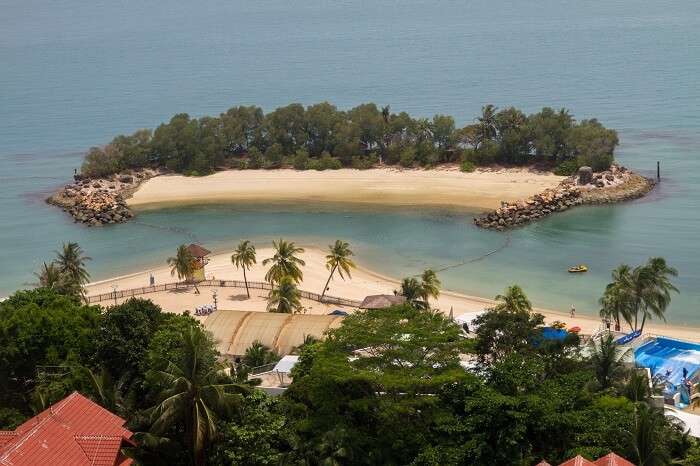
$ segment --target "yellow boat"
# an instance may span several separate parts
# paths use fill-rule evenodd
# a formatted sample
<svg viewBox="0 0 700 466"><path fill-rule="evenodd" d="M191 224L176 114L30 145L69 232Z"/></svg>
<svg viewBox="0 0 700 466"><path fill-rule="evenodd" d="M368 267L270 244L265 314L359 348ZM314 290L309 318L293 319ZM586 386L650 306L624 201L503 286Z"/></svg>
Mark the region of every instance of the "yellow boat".
<svg viewBox="0 0 700 466"><path fill-rule="evenodd" d="M579 265L569 268L568 271L570 273L581 273L589 271L587 266L583 264L579 264Z"/></svg>

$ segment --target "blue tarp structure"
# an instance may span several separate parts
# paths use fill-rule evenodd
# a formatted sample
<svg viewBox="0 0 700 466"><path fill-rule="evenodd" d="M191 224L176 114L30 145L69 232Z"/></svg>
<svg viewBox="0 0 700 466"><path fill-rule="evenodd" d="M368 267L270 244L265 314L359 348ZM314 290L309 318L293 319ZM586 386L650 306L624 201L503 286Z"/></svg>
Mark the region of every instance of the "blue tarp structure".
<svg viewBox="0 0 700 466"><path fill-rule="evenodd" d="M550 327L544 327L542 332L542 336L544 340L554 340L561 341L565 340L568 334L567 330L563 329L557 329Z"/></svg>
<svg viewBox="0 0 700 466"><path fill-rule="evenodd" d="M659 337L641 346L635 350L635 361L638 366L647 368L651 371L652 376L661 375L676 387L682 382L684 373L683 369L687 369L687 377L691 379L700 367L700 345L662 337Z"/></svg>

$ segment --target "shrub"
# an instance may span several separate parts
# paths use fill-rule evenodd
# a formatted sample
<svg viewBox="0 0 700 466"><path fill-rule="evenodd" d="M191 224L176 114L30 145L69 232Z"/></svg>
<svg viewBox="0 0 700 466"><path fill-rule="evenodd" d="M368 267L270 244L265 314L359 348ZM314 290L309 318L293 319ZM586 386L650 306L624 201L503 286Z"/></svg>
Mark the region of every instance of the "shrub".
<svg viewBox="0 0 700 466"><path fill-rule="evenodd" d="M295 169L300 170L307 170L309 167L309 155L307 151L303 149L298 149L293 158L292 164Z"/></svg>
<svg viewBox="0 0 700 466"><path fill-rule="evenodd" d="M598 172L603 171L609 169L614 159L611 154L602 154L583 154L578 156L577 159L578 166L590 166L594 172Z"/></svg>
<svg viewBox="0 0 700 466"><path fill-rule="evenodd" d="M366 156L358 157L353 159L351 164L352 168L359 169L369 169L375 166L378 162L378 158L377 154L373 152Z"/></svg>
<svg viewBox="0 0 700 466"><path fill-rule="evenodd" d="M324 151L319 159L313 160L309 164L309 168L321 171L329 169L333 169L333 170L342 168L342 164L339 159L332 157L328 152Z"/></svg>
<svg viewBox="0 0 700 466"><path fill-rule="evenodd" d="M472 172L474 171L476 167L475 166L472 162L468 160L463 160L460 166L460 170L463 172Z"/></svg>
<svg viewBox="0 0 700 466"><path fill-rule="evenodd" d="M559 176L570 176L576 173L580 165L576 159L573 159L562 162L555 168L554 173Z"/></svg>
<svg viewBox="0 0 700 466"><path fill-rule="evenodd" d="M265 153L265 163L264 165L266 169L272 169L281 167L284 154L283 153L283 148L279 143L275 143L268 147Z"/></svg>
<svg viewBox="0 0 700 466"><path fill-rule="evenodd" d="M400 155L399 164L404 167L411 167L414 165L416 157L416 150L412 147L408 147L402 150Z"/></svg>
<svg viewBox="0 0 700 466"><path fill-rule="evenodd" d="M257 147L253 146L248 150L248 162L247 166L251 169L257 169L262 168L264 162L263 155Z"/></svg>

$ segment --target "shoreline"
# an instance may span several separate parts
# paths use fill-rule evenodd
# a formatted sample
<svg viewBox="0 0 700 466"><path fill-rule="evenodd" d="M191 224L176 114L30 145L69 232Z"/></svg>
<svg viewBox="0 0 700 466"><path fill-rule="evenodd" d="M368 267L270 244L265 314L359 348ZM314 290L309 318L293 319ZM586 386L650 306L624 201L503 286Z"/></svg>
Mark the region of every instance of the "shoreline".
<svg viewBox="0 0 700 466"><path fill-rule="evenodd" d="M285 169L265 170L226 170L202 177L187 177L180 175L163 175L146 180L126 201L129 208L150 209L161 207L233 202L265 203L306 202L342 204L455 208L474 212L495 208L504 200L515 200L530 196L559 184L563 177L522 168L505 168L497 170L480 170L470 173L463 173L454 165L427 170L418 169L376 168L364 170L346 169L318 171Z"/></svg>
<svg viewBox="0 0 700 466"><path fill-rule="evenodd" d="M335 276L330 285L329 295L355 300L362 300L366 295L388 293L399 287L400 279L384 275L368 268L356 259L358 267L352 270L352 278L344 281ZM167 266L159 266L98 281L87 285L88 295L112 292L112 285L116 285L118 290L147 286L150 274L154 275L157 284L177 281L171 275ZM191 290L175 292L162 292L146 294L139 297L153 300L167 311L179 312L212 302L211 288L203 288L201 294L197 295ZM451 308L455 317L464 313L479 311L494 304L493 299L465 294L448 290L442 290L439 299L431 304L447 315ZM325 251L317 247L304 245L305 253L301 256L307 263L303 268L304 280L299 286L301 290L319 292L325 282L328 272L325 267ZM251 290L251 299L246 298L244 289L232 288L217 288L220 309L230 309L262 312L266 310L266 292L259 290ZM579 313L572 319L567 311L538 308L532 310L543 314L548 325L557 320L565 323L569 326L580 326L584 334L592 334L602 325L599 317ZM230 263L230 251L218 251L210 256L210 261L206 268L206 277L226 280L242 280L242 275ZM660 321L648 324L645 328L645 333L692 341L700 342L700 327L666 324ZM262 259L272 255L270 247L259 247L257 251L258 263L248 274L249 281L264 281L265 270L261 265ZM313 314L324 314L341 307L303 300L307 312ZM111 305L112 301L104 301L103 305Z"/></svg>

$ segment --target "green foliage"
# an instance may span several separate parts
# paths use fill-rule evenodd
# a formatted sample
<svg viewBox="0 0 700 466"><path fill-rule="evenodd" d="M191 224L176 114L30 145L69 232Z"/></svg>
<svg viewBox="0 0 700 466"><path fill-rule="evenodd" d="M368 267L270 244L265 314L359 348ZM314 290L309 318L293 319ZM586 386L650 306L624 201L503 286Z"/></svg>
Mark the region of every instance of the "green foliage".
<svg viewBox="0 0 700 466"><path fill-rule="evenodd" d="M301 294L291 276L284 276L274 282L275 286L270 291L268 297L268 310L272 312L291 314L301 312L303 309L301 302Z"/></svg>
<svg viewBox="0 0 700 466"><path fill-rule="evenodd" d="M274 253L273 257L263 260L262 265L265 266L272 264L265 276L265 280L270 283L279 283L283 277L289 277L296 283L300 283L303 278L303 273L301 269L305 264L304 260L300 259L298 255L303 253L304 249L296 246L294 242L289 242L282 239L278 241L273 241L273 247Z"/></svg>
<svg viewBox="0 0 700 466"><path fill-rule="evenodd" d="M127 374L133 377L140 374L147 349L153 336L163 319L161 308L148 300L132 298L122 304L108 308L104 314L102 323L96 343L96 358L110 374Z"/></svg>
<svg viewBox="0 0 700 466"><path fill-rule="evenodd" d="M362 104L344 112L326 102L305 107L299 104L290 104L265 114L257 107L234 107L218 117L191 118L186 114L179 114L153 131L140 130L130 136L118 136L104 147L89 149L81 171L85 176L105 176L124 169L157 166L192 175L203 175L225 166L237 168L278 168L289 162L297 169L336 169L342 166L364 169L379 163L430 167L438 164L459 161L462 153L475 165L505 164L516 165L544 162L552 166L568 161L591 165L597 170L609 167L618 141L615 131L606 129L595 119L578 122L566 111L546 108L529 116L512 107L499 110L493 105L485 105L475 123L458 129L452 116L435 114L432 118L413 118L405 112L392 113L388 105L379 109L374 103Z"/></svg>
<svg viewBox="0 0 700 466"><path fill-rule="evenodd" d="M463 160L460 165L460 170L463 172L470 173L474 171L475 171L476 167L474 163L469 160Z"/></svg>
<svg viewBox="0 0 700 466"><path fill-rule="evenodd" d="M276 362L280 359L279 355L268 347L264 345L259 341L256 340L246 349L244 357L242 359L243 364L244 364L250 368L253 368Z"/></svg>
<svg viewBox="0 0 700 466"><path fill-rule="evenodd" d="M286 417L279 411L279 399L268 396L260 391L255 391L244 398L240 412L235 419L225 422L219 428L219 438L207 463L212 466L227 466L231 465L248 466L255 466L284 464L284 460L291 448Z"/></svg>
<svg viewBox="0 0 700 466"><path fill-rule="evenodd" d="M98 308L80 305L74 300L48 289L39 289L27 291L19 291L0 304L0 399L4 402L15 401L6 405L26 410L30 392L34 389L38 366L58 366L65 365L69 359L87 361L95 354L95 344L101 320Z"/></svg>
<svg viewBox="0 0 700 466"><path fill-rule="evenodd" d="M576 174L581 165L579 163L579 159L571 159L562 162L558 164L554 171L554 174L560 176L570 176Z"/></svg>

